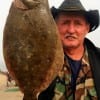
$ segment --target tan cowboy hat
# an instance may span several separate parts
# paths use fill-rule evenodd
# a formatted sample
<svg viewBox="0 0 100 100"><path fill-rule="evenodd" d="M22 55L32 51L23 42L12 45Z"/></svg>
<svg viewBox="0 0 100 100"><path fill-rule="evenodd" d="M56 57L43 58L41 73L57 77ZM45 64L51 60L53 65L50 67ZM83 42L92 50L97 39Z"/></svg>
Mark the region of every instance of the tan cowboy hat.
<svg viewBox="0 0 100 100"><path fill-rule="evenodd" d="M99 15L99 11L98 10L94 10L86 11L82 4L81 4L80 0L64 0L62 4L60 5L58 9L54 7L51 8L52 16L53 14L54 19L57 17L60 12L70 12L68 11L72 12L71 11L79 12L83 12L87 20L90 24L90 31L88 32L91 32L95 30L99 25L99 20L100 22Z"/></svg>

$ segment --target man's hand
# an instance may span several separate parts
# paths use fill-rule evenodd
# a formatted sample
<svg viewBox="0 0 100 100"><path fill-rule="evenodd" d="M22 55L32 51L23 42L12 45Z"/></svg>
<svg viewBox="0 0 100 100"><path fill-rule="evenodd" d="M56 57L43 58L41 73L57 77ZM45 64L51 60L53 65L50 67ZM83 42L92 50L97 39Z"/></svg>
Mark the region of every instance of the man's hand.
<svg viewBox="0 0 100 100"><path fill-rule="evenodd" d="M40 6L40 0L19 0L23 2L24 5L25 3L25 7L26 6L30 9L31 9L38 6L39 4Z"/></svg>
<svg viewBox="0 0 100 100"><path fill-rule="evenodd" d="M42 3L38 0L14 0L14 5L18 8L25 10L35 8L37 7Z"/></svg>

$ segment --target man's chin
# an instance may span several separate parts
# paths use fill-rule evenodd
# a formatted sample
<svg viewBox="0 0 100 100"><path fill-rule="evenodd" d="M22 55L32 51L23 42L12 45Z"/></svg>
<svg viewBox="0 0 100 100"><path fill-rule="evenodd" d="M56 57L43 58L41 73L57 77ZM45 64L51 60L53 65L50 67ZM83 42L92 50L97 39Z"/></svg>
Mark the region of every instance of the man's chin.
<svg viewBox="0 0 100 100"><path fill-rule="evenodd" d="M70 48L68 49L73 49L78 47L78 45L74 45L70 44L68 45L64 45L63 48L67 49Z"/></svg>

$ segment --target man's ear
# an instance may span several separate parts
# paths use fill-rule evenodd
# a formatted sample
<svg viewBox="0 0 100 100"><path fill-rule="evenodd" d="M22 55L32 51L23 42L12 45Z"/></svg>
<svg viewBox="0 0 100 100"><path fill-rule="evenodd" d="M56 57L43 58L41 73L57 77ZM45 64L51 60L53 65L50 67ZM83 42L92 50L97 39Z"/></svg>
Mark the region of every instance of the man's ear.
<svg viewBox="0 0 100 100"><path fill-rule="evenodd" d="M90 24L88 22L87 27L87 33L89 33L90 29Z"/></svg>

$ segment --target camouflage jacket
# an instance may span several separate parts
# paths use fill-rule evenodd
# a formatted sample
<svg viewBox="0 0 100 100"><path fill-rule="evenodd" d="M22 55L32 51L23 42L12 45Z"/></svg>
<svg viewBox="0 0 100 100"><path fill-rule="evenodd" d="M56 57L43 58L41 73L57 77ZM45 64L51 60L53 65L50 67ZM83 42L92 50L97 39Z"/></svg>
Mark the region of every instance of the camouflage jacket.
<svg viewBox="0 0 100 100"><path fill-rule="evenodd" d="M64 70L58 75L61 77L57 77L48 88L48 89L42 92L39 97L39 100L75 100L73 99L77 100L99 100L100 98L100 85L99 87L100 82L98 81L100 77L99 71L100 61L100 50L93 45L88 39L85 39L85 42L84 42L86 46L88 55L88 60L87 57L86 53L82 60L82 66L83 66L79 73L76 83L77 83L76 86L76 91L74 95L75 95L73 98L73 94L70 88L70 81L71 75L70 77L71 73L69 68L68 70L69 66L68 68L68 64L69 63L65 62L64 66L67 66L67 71L65 67ZM64 82L63 79L63 78L66 78ZM86 77L85 74L87 75ZM89 73L87 74L85 73ZM66 73L68 74L65 74ZM64 76L66 77L63 77ZM90 83L92 84L89 84ZM98 96L98 99L97 98Z"/></svg>

